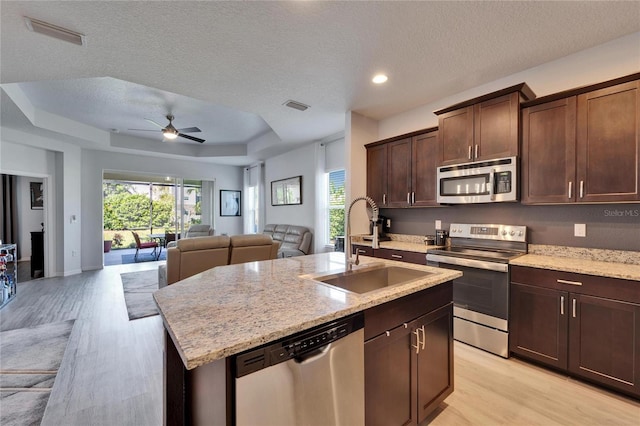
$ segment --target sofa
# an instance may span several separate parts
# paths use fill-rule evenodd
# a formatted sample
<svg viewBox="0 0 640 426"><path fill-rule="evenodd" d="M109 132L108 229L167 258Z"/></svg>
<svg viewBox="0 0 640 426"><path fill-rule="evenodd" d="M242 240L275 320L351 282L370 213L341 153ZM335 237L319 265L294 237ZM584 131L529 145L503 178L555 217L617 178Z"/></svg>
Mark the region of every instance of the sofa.
<svg viewBox="0 0 640 426"><path fill-rule="evenodd" d="M227 236L223 235L188 238L178 240L175 246L167 248L167 260L165 265L160 265L158 269L158 280L159 288L166 286L217 266L264 260L276 259L280 242L276 241L266 235L248 235Z"/></svg>
<svg viewBox="0 0 640 426"><path fill-rule="evenodd" d="M263 231L263 235L269 235L273 240L281 243L278 253L278 257L288 257L299 256L309 254L311 248L312 234L309 228L302 226L279 224L267 224Z"/></svg>

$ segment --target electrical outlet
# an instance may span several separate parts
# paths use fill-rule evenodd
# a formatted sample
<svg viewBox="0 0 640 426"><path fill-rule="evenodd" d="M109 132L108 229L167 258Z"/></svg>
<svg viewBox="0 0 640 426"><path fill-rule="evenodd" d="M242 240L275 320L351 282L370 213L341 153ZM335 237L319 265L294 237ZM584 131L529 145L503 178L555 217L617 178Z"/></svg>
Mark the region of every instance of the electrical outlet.
<svg viewBox="0 0 640 426"><path fill-rule="evenodd" d="M75 250L72 250L72 257L76 257L77 253Z"/></svg>
<svg viewBox="0 0 640 426"><path fill-rule="evenodd" d="M574 236L577 237L586 237L586 224L574 224Z"/></svg>
<svg viewBox="0 0 640 426"><path fill-rule="evenodd" d="M442 229L442 224L441 220L435 220L435 229L438 230Z"/></svg>

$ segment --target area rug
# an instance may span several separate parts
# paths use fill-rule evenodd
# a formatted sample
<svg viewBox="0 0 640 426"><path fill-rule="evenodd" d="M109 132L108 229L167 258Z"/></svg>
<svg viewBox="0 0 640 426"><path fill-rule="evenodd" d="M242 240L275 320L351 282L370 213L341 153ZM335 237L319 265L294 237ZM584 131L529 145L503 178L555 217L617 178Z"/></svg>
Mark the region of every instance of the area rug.
<svg viewBox="0 0 640 426"><path fill-rule="evenodd" d="M128 314L130 320L156 315L158 314L157 308L152 296L153 292L158 290L158 272L156 268L152 270L126 273L122 273L121 276L124 292L124 296Z"/></svg>
<svg viewBox="0 0 640 426"><path fill-rule="evenodd" d="M135 254L125 254L121 255L121 264L137 263L153 261L160 260L166 260L166 250L163 250L158 259L155 258L155 255L152 255L151 252L139 252L137 262L134 258Z"/></svg>
<svg viewBox="0 0 640 426"><path fill-rule="evenodd" d="M0 351L2 355L0 361L0 424L4 426L37 425L41 423L56 375L62 361L75 320L66 321L19 329L0 332Z"/></svg>

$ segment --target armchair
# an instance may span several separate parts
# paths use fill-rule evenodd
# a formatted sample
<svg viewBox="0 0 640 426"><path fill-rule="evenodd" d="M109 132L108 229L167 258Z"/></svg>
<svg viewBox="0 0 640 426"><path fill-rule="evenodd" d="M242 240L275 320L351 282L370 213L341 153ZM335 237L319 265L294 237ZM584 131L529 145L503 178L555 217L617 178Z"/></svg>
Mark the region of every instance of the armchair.
<svg viewBox="0 0 640 426"><path fill-rule="evenodd" d="M131 231L135 240L136 246L136 251L133 259L137 262L138 258L139 250L149 248L153 248L152 254L158 261L162 248L158 243L154 241L150 242L141 242L139 236L135 231Z"/></svg>

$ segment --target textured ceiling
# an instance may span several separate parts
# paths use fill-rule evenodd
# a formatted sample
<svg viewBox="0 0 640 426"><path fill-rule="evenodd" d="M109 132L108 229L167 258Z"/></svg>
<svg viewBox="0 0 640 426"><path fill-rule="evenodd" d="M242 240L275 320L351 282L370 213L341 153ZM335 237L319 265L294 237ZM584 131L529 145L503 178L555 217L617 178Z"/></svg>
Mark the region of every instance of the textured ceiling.
<svg viewBox="0 0 640 426"><path fill-rule="evenodd" d="M351 110L378 120L640 30L640 2L403 2L399 1L291 2L213 2L1 1L0 83L28 116L27 106L85 124L102 132L118 128L117 138L105 133L112 141L97 147L147 150L149 138L157 142L158 151L244 165L269 153L277 153L303 143L330 137L344 130L345 112ZM207 146L181 141L184 150L168 148L156 132L129 132L127 128L154 129L144 118L164 123L163 116L170 111L176 116L175 127L200 127ZM87 47L81 47L29 32L21 17L26 15L86 34ZM2 126L25 125L3 97ZM312 106L304 113L281 105L290 98ZM389 82L379 87L370 82L371 75L381 71L389 74ZM244 147L238 150L223 148L230 145ZM100 133L94 138L99 141L106 138Z"/></svg>

